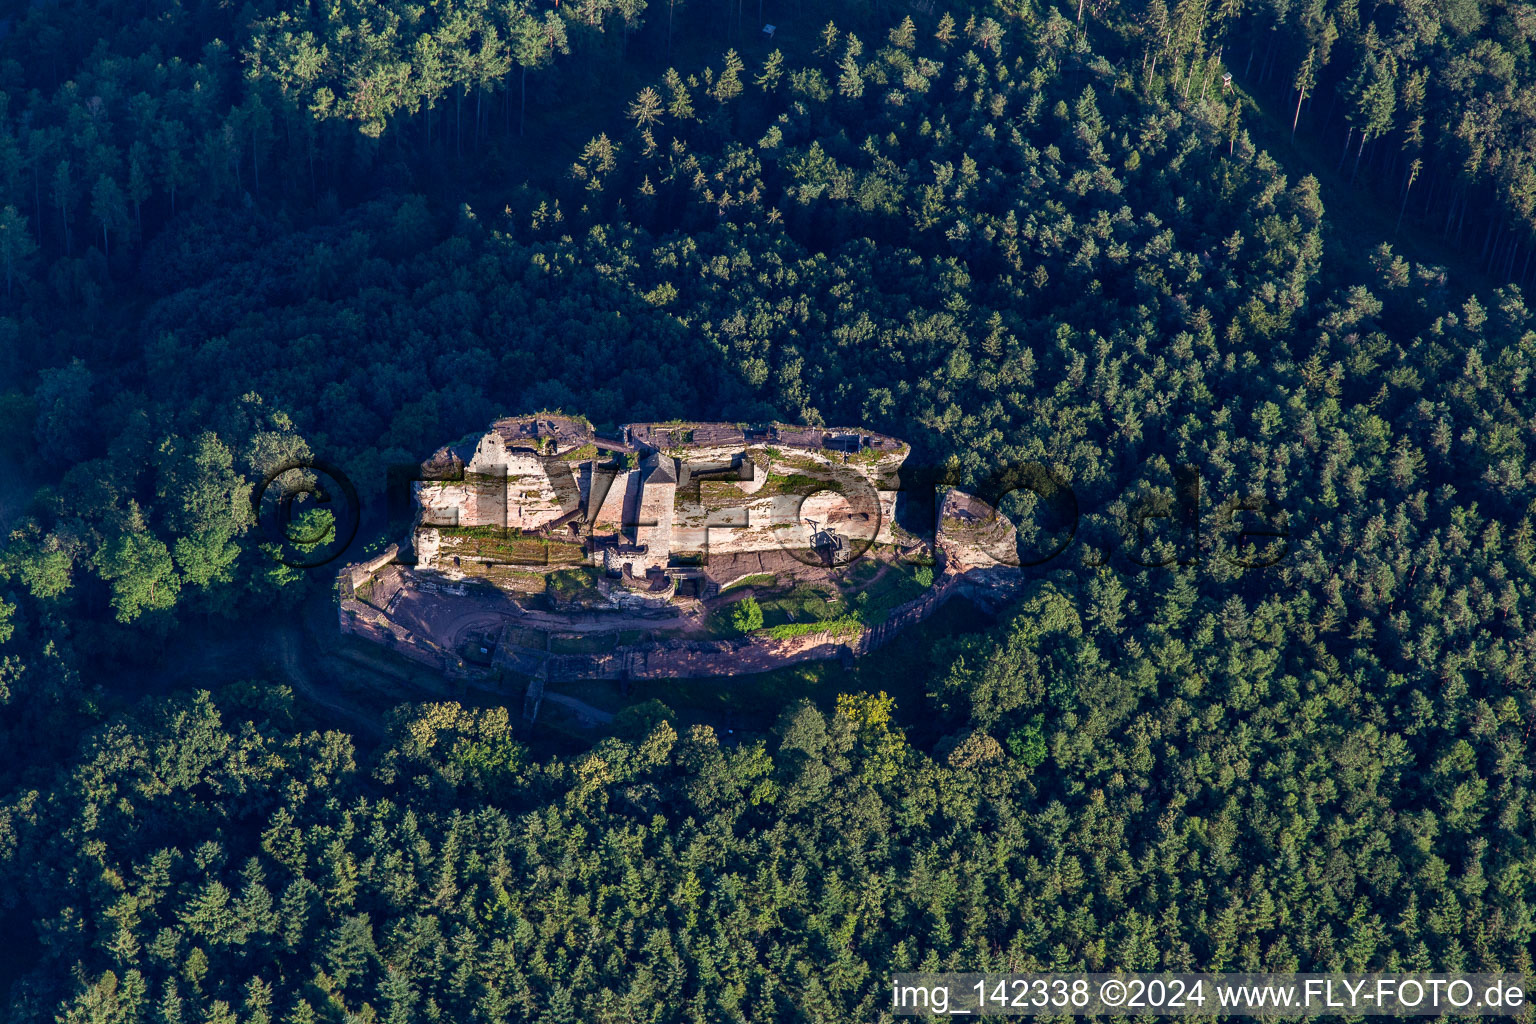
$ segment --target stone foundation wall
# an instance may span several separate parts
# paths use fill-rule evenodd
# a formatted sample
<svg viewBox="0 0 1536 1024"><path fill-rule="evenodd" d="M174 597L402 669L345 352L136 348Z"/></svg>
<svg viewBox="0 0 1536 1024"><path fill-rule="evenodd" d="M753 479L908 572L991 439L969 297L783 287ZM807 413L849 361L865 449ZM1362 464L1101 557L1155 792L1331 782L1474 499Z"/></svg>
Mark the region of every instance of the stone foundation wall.
<svg viewBox="0 0 1536 1024"><path fill-rule="evenodd" d="M493 667L556 683L592 679L619 680L747 676L803 662L861 655L884 645L902 631L931 616L952 598L961 595L987 605L1008 597L1024 582L1018 573L1004 570L990 573L946 574L924 594L894 610L883 623L854 632L835 634L829 631L781 639L764 634L729 640L675 640L634 645L599 654L555 654L503 640L495 654ZM476 674L453 652L447 651L389 618L377 608L344 594L340 601L340 632L366 639L424 665L451 675Z"/></svg>
<svg viewBox="0 0 1536 1024"><path fill-rule="evenodd" d="M548 678L552 683L597 679L611 680L716 677L754 674L801 662L837 657L856 652L862 636L857 633L835 636L828 632L783 639L764 637L716 641L675 641L637 645L601 654L554 654L547 657ZM513 648L498 656L498 663L528 673L540 653Z"/></svg>
<svg viewBox="0 0 1536 1024"><path fill-rule="evenodd" d="M929 617L954 596L974 597L979 585L956 575L947 575L923 595L895 609L883 623L855 632L834 635L831 631L778 639L765 634L730 640L657 642L618 648L611 652L596 654L554 654L508 645L498 650L497 665L528 675L539 675L544 668L551 683L599 679L609 680L717 677L751 675L806 661L861 655L886 643L899 632ZM991 592L989 585L980 584L981 592Z"/></svg>
<svg viewBox="0 0 1536 1024"><path fill-rule="evenodd" d="M450 655L425 638L413 633L368 604L351 598L343 597L339 604L339 623L342 634L355 636L367 640L402 656L442 672L457 672L461 667L458 658Z"/></svg>
<svg viewBox="0 0 1536 1024"><path fill-rule="evenodd" d="M637 507L641 473L637 470L627 470L614 475L601 497L597 509L590 517L593 535L606 535L617 534L630 518L634 517L633 509L627 518L625 512L626 504Z"/></svg>
<svg viewBox="0 0 1536 1024"><path fill-rule="evenodd" d="M893 610L886 620L863 631L856 654L862 654L883 645L903 629L922 621L934 613L951 598L966 592L966 585L960 576L946 575L938 580L933 587L917 598Z"/></svg>

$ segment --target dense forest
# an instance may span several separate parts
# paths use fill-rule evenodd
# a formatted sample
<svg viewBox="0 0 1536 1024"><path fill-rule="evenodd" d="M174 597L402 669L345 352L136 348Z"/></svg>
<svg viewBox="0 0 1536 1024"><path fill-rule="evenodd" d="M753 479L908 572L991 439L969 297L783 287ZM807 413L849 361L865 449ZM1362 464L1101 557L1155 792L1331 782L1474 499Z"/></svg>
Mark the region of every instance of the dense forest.
<svg viewBox="0 0 1536 1024"><path fill-rule="evenodd" d="M6 1020L158 1024L887 1020L885 976L899 969L1531 970L1536 938L1536 792L1529 739L1536 714L1536 324L1523 299L1536 220L1535 16L1520 3L1040 3L707 5L657 0L229 5L54 0L11 17L0 36L0 785L0 992ZM375 743L320 715L275 681L209 672L195 686L135 694L115 681L221 622L261 629L331 583L267 557L247 496L283 460L312 454L343 465L369 503L382 501L387 471L502 414L543 407L611 423L677 417L863 424L911 440L920 458L969 484L1030 459L1070 482L1083 514L1074 544L985 629L931 635L906 666L917 695L861 673L862 688L785 706L773 727L725 735L639 693L590 749L552 753L513 731L516 712L428 701L395 709ZM1280 564L1248 571L1221 557L1244 510L1263 506L1289 530ZM1173 502L1179 466L1199 473L1199 532L1141 534L1139 510ZM363 546L392 538L372 519Z"/></svg>

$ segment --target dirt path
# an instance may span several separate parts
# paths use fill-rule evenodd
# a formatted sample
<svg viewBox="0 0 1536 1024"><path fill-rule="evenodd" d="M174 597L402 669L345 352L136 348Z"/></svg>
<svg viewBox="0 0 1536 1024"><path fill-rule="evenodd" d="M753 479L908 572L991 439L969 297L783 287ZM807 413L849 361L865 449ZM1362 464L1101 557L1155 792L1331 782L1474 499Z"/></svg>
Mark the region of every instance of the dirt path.
<svg viewBox="0 0 1536 1024"><path fill-rule="evenodd" d="M384 732L376 714L336 694L333 688L316 685L309 666L314 663L313 652L305 650L304 636L296 625L279 626L274 629L272 650L284 677L296 692L308 700L328 710L360 736L374 742L382 741Z"/></svg>

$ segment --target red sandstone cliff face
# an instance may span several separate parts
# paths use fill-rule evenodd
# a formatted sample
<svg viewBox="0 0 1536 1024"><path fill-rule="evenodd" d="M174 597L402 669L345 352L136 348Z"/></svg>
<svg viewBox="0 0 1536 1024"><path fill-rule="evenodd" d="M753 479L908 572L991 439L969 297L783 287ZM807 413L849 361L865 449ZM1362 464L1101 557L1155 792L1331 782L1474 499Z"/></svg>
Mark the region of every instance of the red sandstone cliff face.
<svg viewBox="0 0 1536 1024"><path fill-rule="evenodd" d="M1022 581L1016 572L993 571L963 574L947 573L923 595L893 610L883 622L848 632L825 631L790 637L774 637L766 633L730 640L676 640L635 644L595 654L553 654L519 644L514 619L509 619L490 671L466 664L456 653L402 626L379 608L355 597L343 595L340 602L341 632L367 639L409 658L451 674L487 674L498 669L556 682L595 679L719 678L751 675L806 661L858 656L883 645L903 630L929 617L954 596L985 599L1006 594Z"/></svg>

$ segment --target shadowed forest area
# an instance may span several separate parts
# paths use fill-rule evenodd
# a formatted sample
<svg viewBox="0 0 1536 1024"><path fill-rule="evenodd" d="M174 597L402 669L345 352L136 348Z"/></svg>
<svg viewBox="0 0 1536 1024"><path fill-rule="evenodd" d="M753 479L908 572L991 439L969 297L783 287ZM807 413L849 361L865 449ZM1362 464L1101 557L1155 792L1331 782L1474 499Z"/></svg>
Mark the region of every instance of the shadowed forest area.
<svg viewBox="0 0 1536 1024"><path fill-rule="evenodd" d="M0 995L6 1022L261 1024L882 1021L893 970L1529 970L1536 933L1536 787L1530 772L1536 672L1536 325L1524 301L1536 225L1536 17L1524 3L1219 0L943 3L653 0L307 4L53 0L11 14L0 41L0 689ZM346 695L321 658L289 678L302 609L325 602L332 571L284 567L251 521L250 490L285 459L319 457L345 468L368 509L357 550L379 549L387 466L415 461L499 415L541 409L583 413L599 425L667 419L858 423L912 442L915 457L976 483L1002 464L1038 461L1072 486L1081 512L1074 542L993 619L943 619L867 664L783 673L734 701L680 681L637 692L594 736L532 745L486 695L411 703ZM1279 565L1246 570L1226 557L1246 514L1264 509L1289 531ZM1199 472L1199 534L1172 514L1182 465ZM176 652L243 632L242 649L199 665Z"/></svg>

